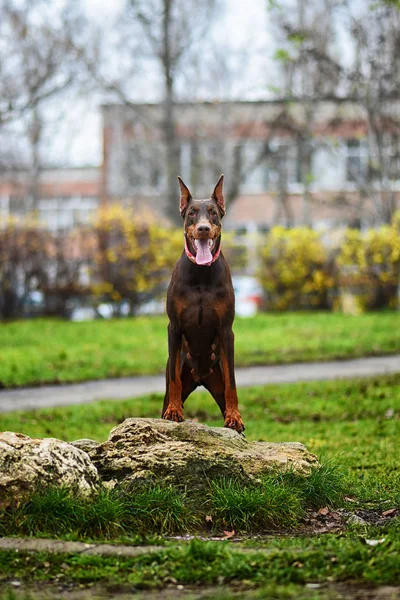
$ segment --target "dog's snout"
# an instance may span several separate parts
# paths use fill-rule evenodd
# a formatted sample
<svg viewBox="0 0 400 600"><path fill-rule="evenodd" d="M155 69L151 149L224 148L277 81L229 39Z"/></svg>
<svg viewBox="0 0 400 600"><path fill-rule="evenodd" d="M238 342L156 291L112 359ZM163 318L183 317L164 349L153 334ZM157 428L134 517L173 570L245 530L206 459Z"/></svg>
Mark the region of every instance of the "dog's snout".
<svg viewBox="0 0 400 600"><path fill-rule="evenodd" d="M205 234L210 232L211 228L207 223L202 223L197 226L197 232L200 234Z"/></svg>

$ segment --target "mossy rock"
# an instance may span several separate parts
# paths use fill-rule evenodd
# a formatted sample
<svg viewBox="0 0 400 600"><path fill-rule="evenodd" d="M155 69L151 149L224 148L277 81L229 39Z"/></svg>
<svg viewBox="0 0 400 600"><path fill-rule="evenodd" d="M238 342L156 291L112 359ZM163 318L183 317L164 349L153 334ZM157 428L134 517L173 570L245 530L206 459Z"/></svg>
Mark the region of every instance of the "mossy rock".
<svg viewBox="0 0 400 600"><path fill-rule="evenodd" d="M245 483L257 481L262 475L278 470L285 471L289 469L303 475L309 474L311 469L319 465L317 458L301 443L250 442L242 435L230 429L206 426L193 421L178 423L158 419L130 418L114 428L106 442L97 444L91 440L79 440L72 443L77 447L87 452L104 482L114 481L132 487L137 483L150 481L185 485L190 490L200 490L207 487L210 479L225 477L241 480Z"/></svg>

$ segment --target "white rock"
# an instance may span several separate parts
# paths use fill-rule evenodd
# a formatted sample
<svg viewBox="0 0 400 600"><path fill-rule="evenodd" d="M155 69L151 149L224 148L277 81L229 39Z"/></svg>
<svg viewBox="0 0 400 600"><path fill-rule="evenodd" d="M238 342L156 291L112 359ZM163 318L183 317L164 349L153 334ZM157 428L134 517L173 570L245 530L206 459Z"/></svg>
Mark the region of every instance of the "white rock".
<svg viewBox="0 0 400 600"><path fill-rule="evenodd" d="M52 438L34 439L20 433L8 432L0 432L0 502L6 505L15 500L40 487L53 485L66 487L75 493L85 496L90 495L96 488L99 482L97 470L86 453L66 442Z"/></svg>

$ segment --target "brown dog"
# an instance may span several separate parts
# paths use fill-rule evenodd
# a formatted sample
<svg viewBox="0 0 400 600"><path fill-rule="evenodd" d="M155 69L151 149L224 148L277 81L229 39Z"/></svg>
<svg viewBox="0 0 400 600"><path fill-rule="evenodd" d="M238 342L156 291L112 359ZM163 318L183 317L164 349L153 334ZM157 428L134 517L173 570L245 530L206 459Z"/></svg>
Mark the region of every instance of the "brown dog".
<svg viewBox="0 0 400 600"><path fill-rule="evenodd" d="M166 371L166 390L162 418L178 422L183 421L183 405L186 399L195 388L201 385L208 389L216 401L225 419L224 425L239 432L244 431L244 426L239 410L234 371L234 335L232 329L234 317L234 294L229 267L221 251L221 222L226 210L223 193L223 176L222 174L210 199L199 200L193 199L189 190L180 177L180 211L184 221L185 248L174 268L167 295L167 313L170 320L168 328L168 349L169 355Z"/></svg>

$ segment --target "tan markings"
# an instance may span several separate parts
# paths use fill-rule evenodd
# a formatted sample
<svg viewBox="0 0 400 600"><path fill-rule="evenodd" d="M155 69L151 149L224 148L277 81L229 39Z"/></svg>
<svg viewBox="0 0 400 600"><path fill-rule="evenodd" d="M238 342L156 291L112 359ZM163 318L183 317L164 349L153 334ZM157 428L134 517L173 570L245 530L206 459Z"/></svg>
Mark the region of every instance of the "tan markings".
<svg viewBox="0 0 400 600"><path fill-rule="evenodd" d="M183 418L182 409L182 400L181 396L182 392L181 373L181 367L180 354L181 348L179 348L174 358L174 381L170 377L169 386L169 402L163 417L175 421Z"/></svg>
<svg viewBox="0 0 400 600"><path fill-rule="evenodd" d="M213 308L219 320L219 323L222 324L223 320L226 315L227 310L226 309L226 301L224 300L216 300L213 305Z"/></svg>
<svg viewBox="0 0 400 600"><path fill-rule="evenodd" d="M186 233L188 237L193 239L194 238L195 228L196 230L196 225L194 224L189 226L188 226L186 230Z"/></svg>
<svg viewBox="0 0 400 600"><path fill-rule="evenodd" d="M197 226L204 222L211 226L209 237L208 235L208 239L216 239L221 233L221 226L211 223L206 219L201 219L198 223L188 226L186 230L186 234L188 238L193 239L199 239L199 236L197 232Z"/></svg>
<svg viewBox="0 0 400 600"><path fill-rule="evenodd" d="M228 362L227 357L223 348L221 348L221 364L224 377L225 387L224 396L225 394L225 426L234 429L241 433L244 429L244 425L238 409L238 401L236 389L232 388L230 378Z"/></svg>
<svg viewBox="0 0 400 600"><path fill-rule="evenodd" d="M226 409L228 412L228 406L230 410L234 409L238 410L238 401L236 389L232 388L230 378L229 367L227 357L225 351L223 347L221 347L221 362L222 370L224 375L225 387L225 391Z"/></svg>
<svg viewBox="0 0 400 600"><path fill-rule="evenodd" d="M180 297L174 300L174 306L176 311L179 318L181 317L182 313L187 307L187 303L185 299Z"/></svg>

